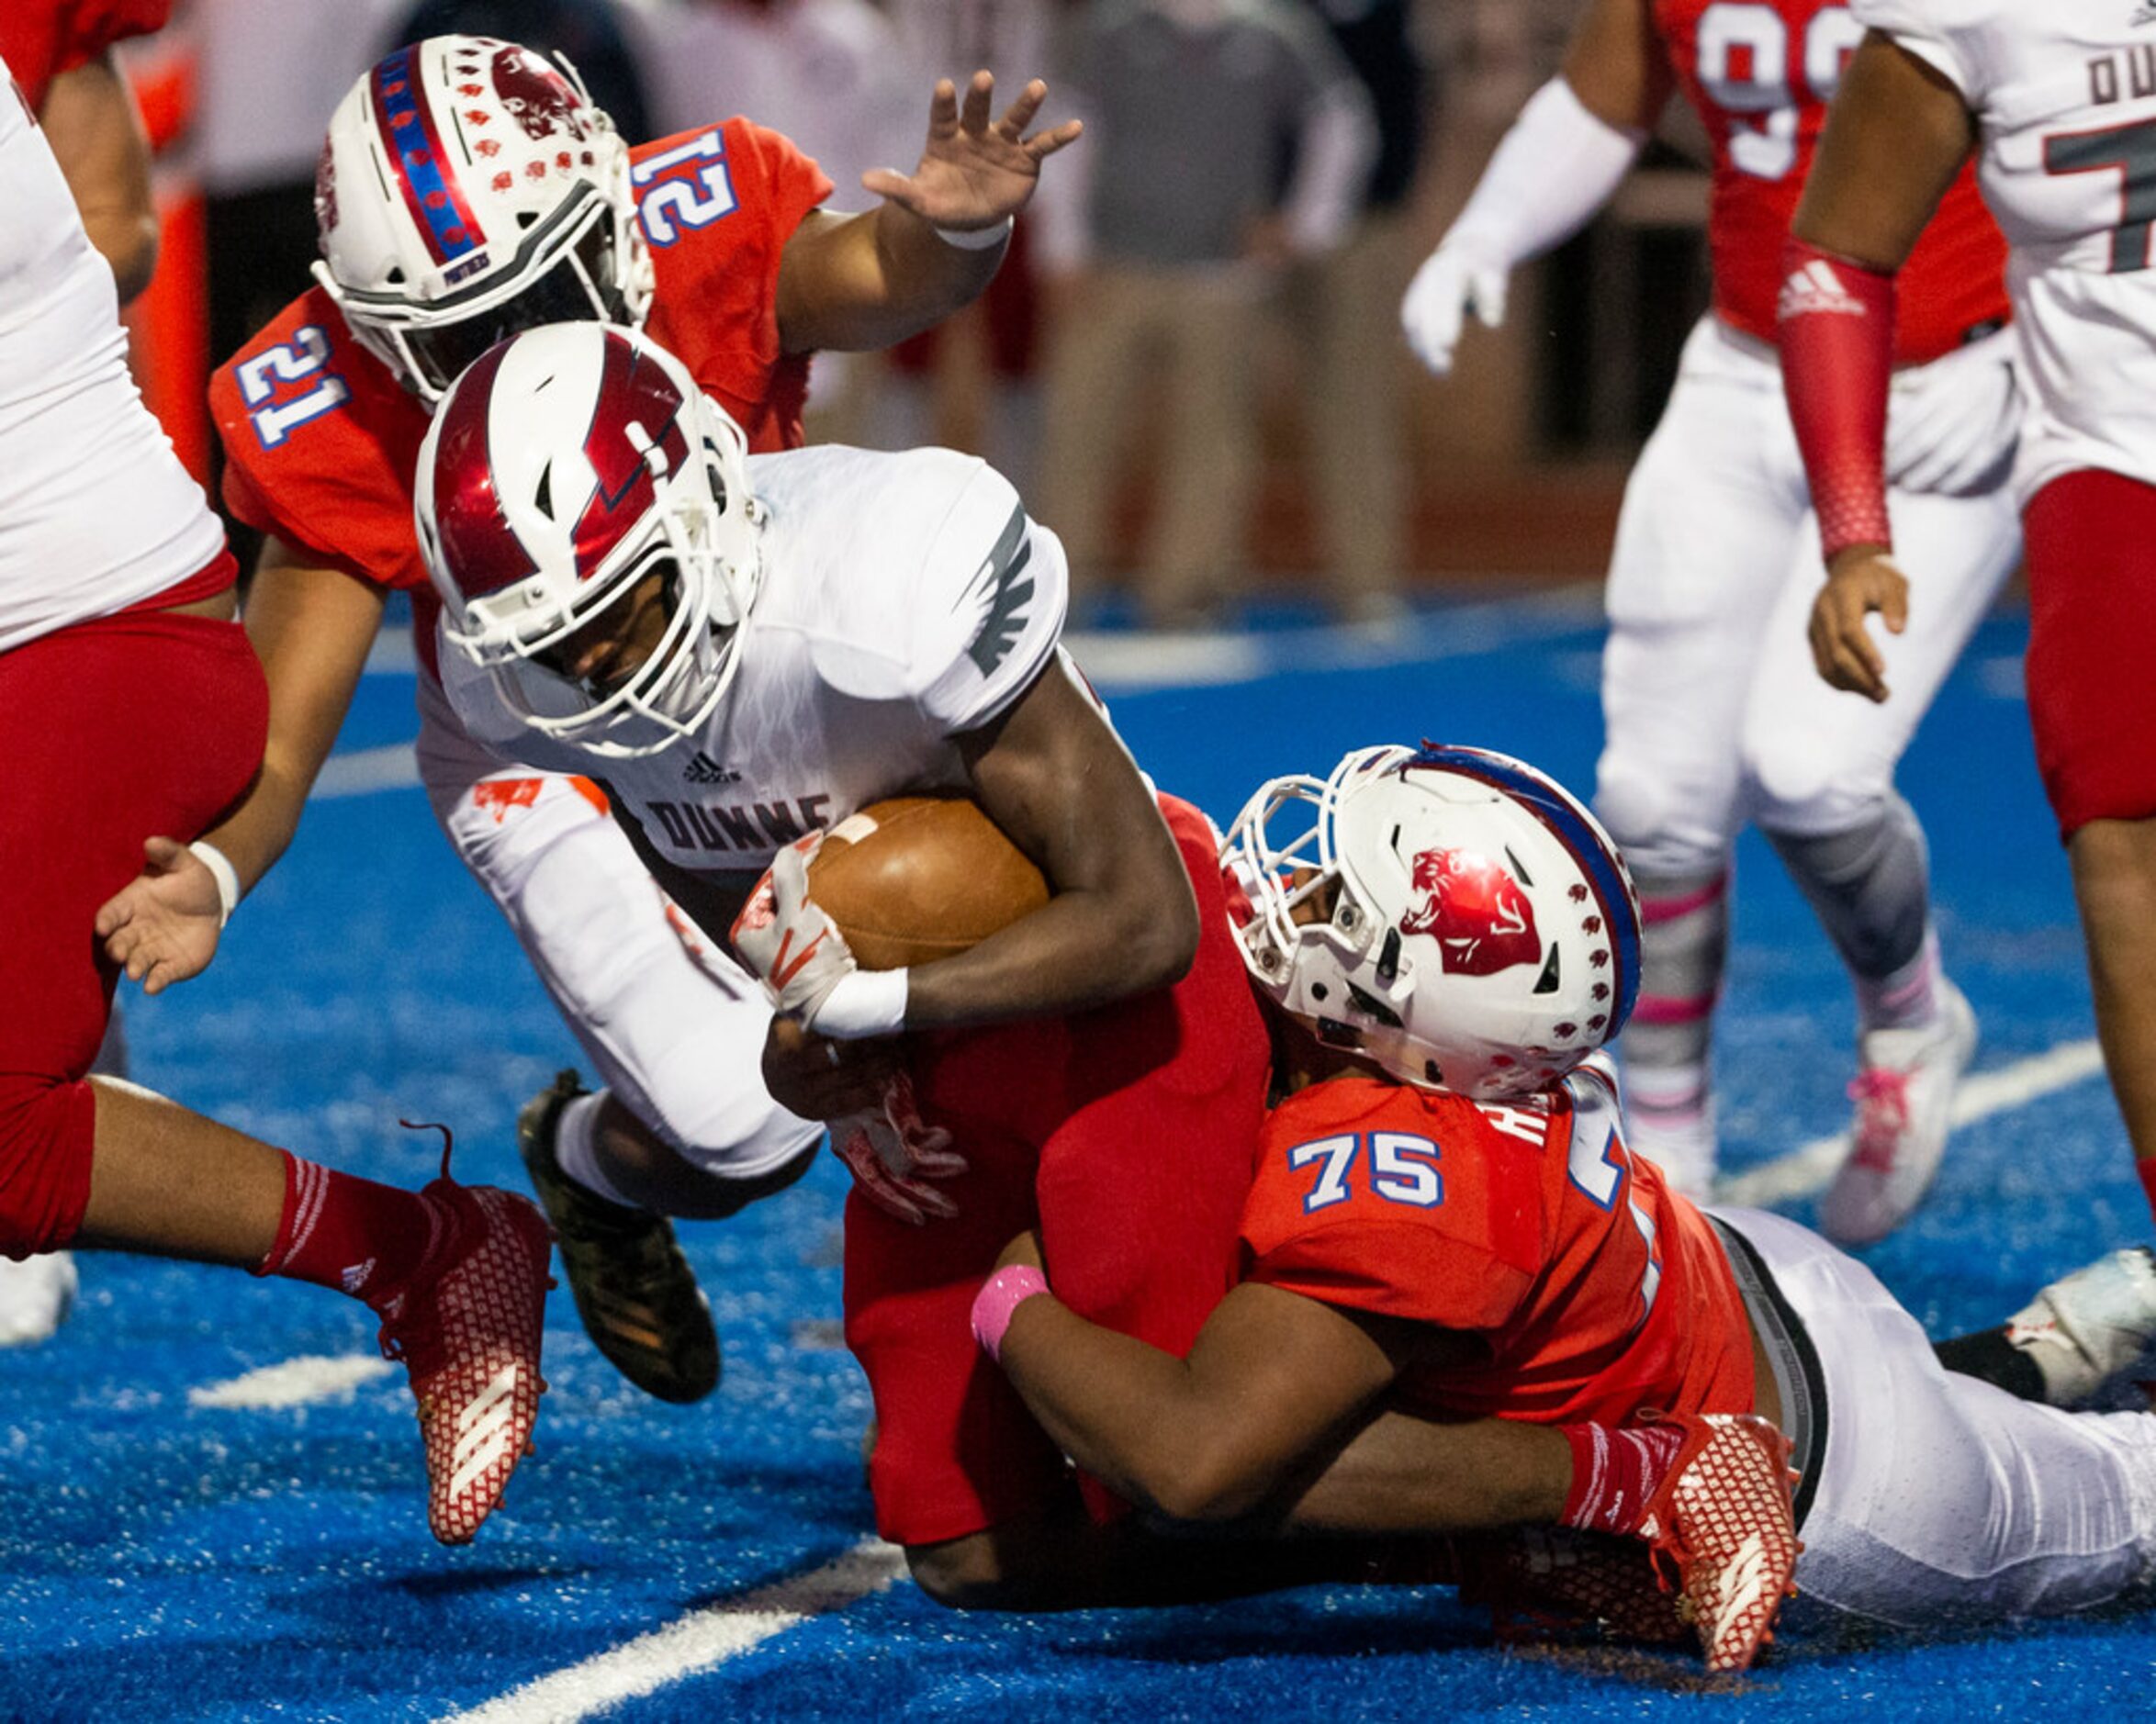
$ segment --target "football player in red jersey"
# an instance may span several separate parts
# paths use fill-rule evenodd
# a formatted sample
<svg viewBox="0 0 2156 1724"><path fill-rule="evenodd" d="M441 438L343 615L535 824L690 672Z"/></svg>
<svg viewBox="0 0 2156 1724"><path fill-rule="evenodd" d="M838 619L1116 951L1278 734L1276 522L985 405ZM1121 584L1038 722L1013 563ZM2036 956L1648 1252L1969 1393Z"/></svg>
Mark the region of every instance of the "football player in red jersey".
<svg viewBox="0 0 2156 1724"><path fill-rule="evenodd" d="M88 937L98 902L129 877L160 832L190 839L243 791L260 760L266 701L260 668L233 617L236 569L216 520L132 384L110 268L92 247L58 164L24 105L0 100L0 177L10 211L0 239L0 461L10 486L0 544L0 722L11 742L0 762L0 850L8 857L9 887L0 907L0 1254L16 1260L81 1243L308 1281L361 1298L381 1317L383 1341L407 1363L425 1439L432 1528L444 1542L465 1542L491 1510L528 1440L542 1389L538 1371L548 1251L543 1217L522 1197L440 1181L415 1194L335 1172L225 1127L133 1085L91 1076L117 973Z"/></svg>
<svg viewBox="0 0 2156 1724"><path fill-rule="evenodd" d="M111 52L117 40L161 29L170 13L170 0L22 0L0 10L0 57L12 72L60 166L91 241L113 270L119 300L124 307L146 287L155 266L159 223L151 187L151 153L139 110ZM34 1344L51 1336L73 1304L78 1281L72 1253L53 1252L14 1263L0 1259L0 1346ZM115 1009L108 1049L101 1052L97 1070L125 1077L124 1038Z"/></svg>
<svg viewBox="0 0 2156 1724"><path fill-rule="evenodd" d="M724 961L700 968L668 925L666 904L589 779L535 770L474 743L443 699L435 673L435 606L412 530L411 472L433 400L466 364L515 330L570 318L642 326L674 351L762 452L797 444L811 351L878 348L926 327L984 286L1044 159L1074 139L1076 122L1026 134L1046 92L1035 82L996 119L989 74L934 93L926 149L915 172L865 176L881 207L848 218L822 209L831 185L789 140L739 118L630 150L565 72L510 43L447 36L397 51L359 80L332 119L317 184L324 257L308 291L217 374L211 401L227 453L226 501L268 536L245 618L270 681L272 715L264 770L245 801L207 838L223 875L169 845L102 918L112 954L152 991L197 972L213 956L220 917L283 852L346 710L392 589L413 592L421 714L419 763L437 819L501 909L608 1087L590 1096L559 1085L528 1108L522 1134L595 1339L642 1387L670 1400L696 1400L716 1386L720 1360L707 1309L639 1170L691 1163L732 1185L719 1215L799 1177L822 1131L771 1103L756 1065L763 1036L728 1037L713 1022L764 1007L753 982ZM690 763L686 783L724 789L735 768L714 759ZM743 805L751 826L793 817Z"/></svg>
<svg viewBox="0 0 2156 1724"><path fill-rule="evenodd" d="M1467 1574L1511 1603L1562 1606L1666 1640L1679 1631L1673 1600L1657 1608L1642 1547L1669 1550L1712 1669L1742 1669L1762 1642L1789 1579L1834 1607L1904 1624L2073 1610L2110 1598L2156 1565L2156 1416L2061 1413L1942 1369L1918 1326L1863 1267L1793 1223L1756 1211L1699 1211L1630 1152L1611 1071L1593 1049L1623 1026L1637 981L1639 915L1615 849L1581 807L1532 767L1477 749L1357 750L1326 779L1283 778L1263 788L1230 831L1226 860L1253 903L1238 937L1274 1023L1283 1099L1261 1135L1243 1225L1244 1274L1182 1359L1082 1319L1050 1293L1055 1242L1019 1238L975 1303L974 1329L1062 1451L1129 1498L1181 1520L1432 1533L1533 1520L1635 1540L1580 1542L1536 1577L1507 1543L1474 1546ZM1523 927L1534 948L1485 962L1492 934ZM1802 1478L1792 1504L1782 1462L1791 1452Z"/></svg>
<svg viewBox="0 0 2156 1724"><path fill-rule="evenodd" d="M1808 278L1780 276L1781 244L1840 71L1862 32L1844 4L1805 0L1594 0L1557 76L1531 100L1494 156L1476 194L1411 285L1402 309L1409 341L1432 370L1446 371L1466 312L1497 322L1510 270L1571 234L1616 188L1675 89L1696 108L1712 144L1712 308L1688 342L1673 395L1629 482L1611 566L1602 687L1606 736L1594 803L1636 869L1647 929L1641 1006L1624 1053L1636 1145L1690 1193L1708 1191L1717 1158L1709 1047L1725 964L1730 845L1747 821L1769 837L1841 954L1855 984L1859 1031L1852 1151L1823 1203L1823 1226L1844 1243L1873 1240L1896 1226L1924 1195L1944 1150L1952 1091L1975 1046L1974 1015L1939 968L1922 828L1892 784L1897 758L2019 551L2006 478L2019 418L2001 274L2004 245L1963 174L1911 259L1897 323L1890 466L1904 534L1921 537L1927 580L1887 648L1894 694L1874 708L1824 686L1805 650L1806 617L1818 580L1818 525L1780 394L1775 349L1777 300L1820 291Z"/></svg>

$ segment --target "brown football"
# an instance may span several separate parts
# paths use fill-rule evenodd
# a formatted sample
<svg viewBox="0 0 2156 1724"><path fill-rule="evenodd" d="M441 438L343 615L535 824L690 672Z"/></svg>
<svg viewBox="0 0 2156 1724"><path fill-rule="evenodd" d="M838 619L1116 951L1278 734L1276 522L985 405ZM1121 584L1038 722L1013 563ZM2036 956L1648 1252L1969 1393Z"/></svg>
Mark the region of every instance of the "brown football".
<svg viewBox="0 0 2156 1724"><path fill-rule="evenodd" d="M880 801L840 822L832 829L808 866L810 897L836 922L862 968L878 971L926 962L961 952L1048 902L1049 892L1041 874L972 801L955 796L905 796Z"/></svg>

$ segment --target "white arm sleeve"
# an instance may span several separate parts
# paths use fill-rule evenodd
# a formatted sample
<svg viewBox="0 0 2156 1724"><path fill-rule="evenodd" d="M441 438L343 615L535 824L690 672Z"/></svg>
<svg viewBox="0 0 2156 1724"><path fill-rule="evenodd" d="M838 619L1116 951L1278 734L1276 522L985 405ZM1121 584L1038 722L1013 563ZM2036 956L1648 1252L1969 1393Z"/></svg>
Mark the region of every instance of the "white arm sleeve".
<svg viewBox="0 0 2156 1724"><path fill-rule="evenodd" d="M1643 146L1645 134L1612 126L1588 111L1562 76L1551 79L1530 99L1493 154L1465 207L1442 242L1465 249L1507 270L1559 244L1578 231L1616 190Z"/></svg>

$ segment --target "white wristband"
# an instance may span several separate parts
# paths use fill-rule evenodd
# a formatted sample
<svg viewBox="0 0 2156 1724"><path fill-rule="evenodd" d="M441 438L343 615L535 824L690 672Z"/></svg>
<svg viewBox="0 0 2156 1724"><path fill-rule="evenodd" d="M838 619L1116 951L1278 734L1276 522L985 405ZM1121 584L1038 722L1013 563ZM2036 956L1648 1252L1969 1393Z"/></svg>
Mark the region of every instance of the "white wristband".
<svg viewBox="0 0 2156 1724"><path fill-rule="evenodd" d="M209 869L216 882L220 901L220 931L229 922L241 899L241 893L234 866L221 851L206 841L197 839L186 847Z"/></svg>
<svg viewBox="0 0 2156 1724"><path fill-rule="evenodd" d="M837 1040L860 1039L899 1033L904 1028L908 990L908 970L902 968L880 971L850 970L838 981L806 1022L806 1026L820 1035Z"/></svg>
<svg viewBox="0 0 2156 1724"><path fill-rule="evenodd" d="M1006 217L1000 222L985 229L955 229L936 226L932 229L945 244L964 251L984 251L1002 244L1008 239L1015 227L1015 217Z"/></svg>

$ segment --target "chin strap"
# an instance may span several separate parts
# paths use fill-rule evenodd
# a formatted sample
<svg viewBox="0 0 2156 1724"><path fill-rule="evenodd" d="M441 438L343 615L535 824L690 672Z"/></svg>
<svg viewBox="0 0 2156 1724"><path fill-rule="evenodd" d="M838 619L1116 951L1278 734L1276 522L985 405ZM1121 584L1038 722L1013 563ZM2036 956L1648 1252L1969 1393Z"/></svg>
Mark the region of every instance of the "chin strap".
<svg viewBox="0 0 2156 1724"><path fill-rule="evenodd" d="M1893 276L1825 252L1792 237L1785 245L1778 311L1781 364L1786 396L1820 524L1823 558L1830 561L1842 550L1859 543L1892 547L1884 468L1884 449L1895 309Z"/></svg>

